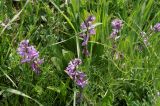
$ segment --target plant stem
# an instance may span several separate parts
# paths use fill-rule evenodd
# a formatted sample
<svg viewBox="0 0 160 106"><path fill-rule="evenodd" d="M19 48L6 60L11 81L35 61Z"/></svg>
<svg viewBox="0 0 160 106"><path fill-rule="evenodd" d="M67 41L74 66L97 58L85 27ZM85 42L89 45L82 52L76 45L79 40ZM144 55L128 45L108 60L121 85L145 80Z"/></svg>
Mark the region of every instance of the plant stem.
<svg viewBox="0 0 160 106"><path fill-rule="evenodd" d="M76 106L76 87L74 90L74 97L73 106Z"/></svg>

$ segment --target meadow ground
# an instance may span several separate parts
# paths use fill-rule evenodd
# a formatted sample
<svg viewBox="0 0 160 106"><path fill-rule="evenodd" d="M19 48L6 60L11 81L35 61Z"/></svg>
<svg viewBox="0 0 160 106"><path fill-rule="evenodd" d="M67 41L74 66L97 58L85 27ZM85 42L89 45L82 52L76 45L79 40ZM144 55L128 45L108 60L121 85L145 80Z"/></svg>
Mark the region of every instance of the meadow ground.
<svg viewBox="0 0 160 106"><path fill-rule="evenodd" d="M160 43L160 0L0 0L0 106L36 106L40 105L49 106L118 106L160 106L160 51L159 47Z"/></svg>

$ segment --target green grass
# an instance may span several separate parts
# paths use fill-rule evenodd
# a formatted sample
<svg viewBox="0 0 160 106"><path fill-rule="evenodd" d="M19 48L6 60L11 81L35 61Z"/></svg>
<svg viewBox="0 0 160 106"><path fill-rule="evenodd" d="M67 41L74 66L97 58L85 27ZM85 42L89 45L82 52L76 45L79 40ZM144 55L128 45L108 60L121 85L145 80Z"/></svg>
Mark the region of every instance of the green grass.
<svg viewBox="0 0 160 106"><path fill-rule="evenodd" d="M159 71L160 69L160 51L159 46L160 32L155 33L149 28L159 22L160 22L160 4L159 0L71 0L67 3L63 0L28 0L28 2L25 0L16 1L12 0L0 0L0 24L1 22L0 31L0 106L28 106L32 105L35 106L39 105L50 106L67 106L76 105L76 92L80 92L80 90L64 71L67 66L69 61L75 58L82 58L83 63L79 68L87 74L88 84L83 90L83 97L80 106L159 106L160 100L156 93L160 91L160 85L159 81L160 75ZM25 64L20 64L20 57L16 52L19 42L25 39L29 39L32 45L34 45L39 52L41 57L44 58L44 62L41 66L41 74L37 76L31 69L29 65ZM79 36L80 31L80 24L90 15L94 15L96 18L95 25L96 23L96 35L92 36L89 42L88 47L91 55L88 57L83 56L81 44L82 40ZM116 57L113 53L113 42L109 37L112 31L111 21L116 18L123 20L123 27L120 33L121 36L115 43L117 47L115 51L123 54L123 58L116 59ZM146 46L143 42L143 39L140 34L141 31L145 31L148 37L151 34L149 38L150 45ZM142 50L138 49L142 46Z"/></svg>

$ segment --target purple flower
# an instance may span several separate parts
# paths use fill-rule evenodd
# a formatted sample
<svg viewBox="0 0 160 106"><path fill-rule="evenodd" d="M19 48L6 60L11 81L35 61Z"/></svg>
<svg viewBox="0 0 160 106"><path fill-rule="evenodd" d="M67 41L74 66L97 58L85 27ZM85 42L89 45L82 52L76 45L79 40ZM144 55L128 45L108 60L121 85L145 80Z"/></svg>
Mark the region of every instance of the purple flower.
<svg viewBox="0 0 160 106"><path fill-rule="evenodd" d="M96 17L95 19L95 16L91 16L93 15L89 16L87 20L88 22L92 22L95 21Z"/></svg>
<svg viewBox="0 0 160 106"><path fill-rule="evenodd" d="M156 32L160 32L160 23L158 23L154 25L153 30Z"/></svg>
<svg viewBox="0 0 160 106"><path fill-rule="evenodd" d="M77 85L83 88L85 87L88 82L86 79L86 75L82 72L78 71L75 73L74 79Z"/></svg>
<svg viewBox="0 0 160 106"><path fill-rule="evenodd" d="M24 56L26 55L27 48L29 45L29 40L24 40L20 42L19 47L17 50L19 54L19 55Z"/></svg>
<svg viewBox="0 0 160 106"><path fill-rule="evenodd" d="M43 62L43 59L39 60L41 59L38 59L34 61L33 62L31 65L32 68L35 73L37 74L41 73L40 72L39 64L40 66Z"/></svg>
<svg viewBox="0 0 160 106"><path fill-rule="evenodd" d="M87 29L86 23L84 21L81 25L81 29L83 30Z"/></svg>
<svg viewBox="0 0 160 106"><path fill-rule="evenodd" d="M87 46L87 44L89 40L89 34L88 36L84 36L82 44L82 46Z"/></svg>
<svg viewBox="0 0 160 106"><path fill-rule="evenodd" d="M37 51L34 47L29 45L29 40L25 40L21 41L17 50L18 54L22 57L21 63L29 62L39 57L39 52L37 52Z"/></svg>
<svg viewBox="0 0 160 106"><path fill-rule="evenodd" d="M24 40L22 41L21 41L17 50L18 54L20 55L22 59L21 58L21 63L30 63L33 70L34 71L37 73L39 73L40 70L39 70L38 66L43 63L43 61L39 59L39 52L33 47L35 46L29 45L29 40Z"/></svg>
<svg viewBox="0 0 160 106"><path fill-rule="evenodd" d="M85 31L83 32L85 35L89 34L90 35L94 35L95 34L95 30L93 25L91 24L94 22L95 18L94 16L89 16L81 25L81 30Z"/></svg>
<svg viewBox="0 0 160 106"><path fill-rule="evenodd" d="M117 37L118 31L119 30L113 30L113 31L110 36L111 39L115 39Z"/></svg>
<svg viewBox="0 0 160 106"><path fill-rule="evenodd" d="M96 33L95 29L94 28L90 28L88 31L90 35L95 35Z"/></svg>
<svg viewBox="0 0 160 106"><path fill-rule="evenodd" d="M83 47L87 48L87 45L91 35L95 35L96 33L95 28L96 27L92 25L95 20L95 17L91 15L91 16L88 17L81 25L81 30L84 32L80 33L80 37L84 38L83 39L82 46L85 46ZM83 54L86 52L82 52ZM89 51L88 54L89 56Z"/></svg>
<svg viewBox="0 0 160 106"><path fill-rule="evenodd" d="M122 20L118 19L114 19L111 23L112 27L112 33L110 34L110 38L116 40L116 38L121 28L122 28L123 24Z"/></svg>
<svg viewBox="0 0 160 106"><path fill-rule="evenodd" d="M73 78L74 73L75 75L76 67L82 63L81 59L75 58L75 59L69 62L68 67L67 67L65 72L70 76L70 78L74 79Z"/></svg>
<svg viewBox="0 0 160 106"><path fill-rule="evenodd" d="M114 19L111 24L112 24L112 28L118 30L120 30L122 28L123 24L122 25L122 20L118 19Z"/></svg>
<svg viewBox="0 0 160 106"><path fill-rule="evenodd" d="M76 58L71 62L76 66L77 66L81 64L82 64L82 63L81 59Z"/></svg>
<svg viewBox="0 0 160 106"><path fill-rule="evenodd" d="M69 76L72 80L74 80L77 85L83 88L87 83L86 76L84 73L76 70L77 66L81 64L82 63L81 59L76 58L76 59L70 61L68 65L68 66L65 71Z"/></svg>
<svg viewBox="0 0 160 106"><path fill-rule="evenodd" d="M28 54L29 58L34 59L38 58L39 57L39 53L33 46L29 46L31 47L28 47Z"/></svg>

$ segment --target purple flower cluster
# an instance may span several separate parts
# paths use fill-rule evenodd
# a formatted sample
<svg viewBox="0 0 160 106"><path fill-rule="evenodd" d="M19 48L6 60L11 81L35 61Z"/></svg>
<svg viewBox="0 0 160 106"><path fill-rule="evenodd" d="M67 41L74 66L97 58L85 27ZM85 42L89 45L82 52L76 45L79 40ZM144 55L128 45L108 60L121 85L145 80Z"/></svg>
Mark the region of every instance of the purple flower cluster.
<svg viewBox="0 0 160 106"><path fill-rule="evenodd" d="M96 34L95 27L94 25L93 27L93 22L95 21L95 17L93 16L89 16L81 25L81 30L83 31L80 35L80 37L84 38L83 39L82 46L84 46L82 53L86 55L87 56L89 56L89 52L87 48L87 45L91 35L95 35Z"/></svg>
<svg viewBox="0 0 160 106"><path fill-rule="evenodd" d="M35 73L39 74L40 72L39 65L43 63L43 59L39 59L39 52L33 47L35 46L29 45L29 40L24 40L22 41L21 41L17 50L18 54L20 55L22 59L21 58L21 63L30 63L32 68Z"/></svg>
<svg viewBox="0 0 160 106"><path fill-rule="evenodd" d="M82 64L82 63L81 59L79 59L75 58L75 59L69 62L68 66L65 71L70 77L71 79L75 81L76 84L82 88L87 84L86 75L82 72L76 70L78 66L78 65Z"/></svg>
<svg viewBox="0 0 160 106"><path fill-rule="evenodd" d="M160 23L158 23L154 25L153 30L156 32L160 32Z"/></svg>
<svg viewBox="0 0 160 106"><path fill-rule="evenodd" d="M111 23L112 27L112 32L110 36L110 38L114 39L118 36L117 35L121 29L123 25L123 24L122 20L118 19L114 19Z"/></svg>

